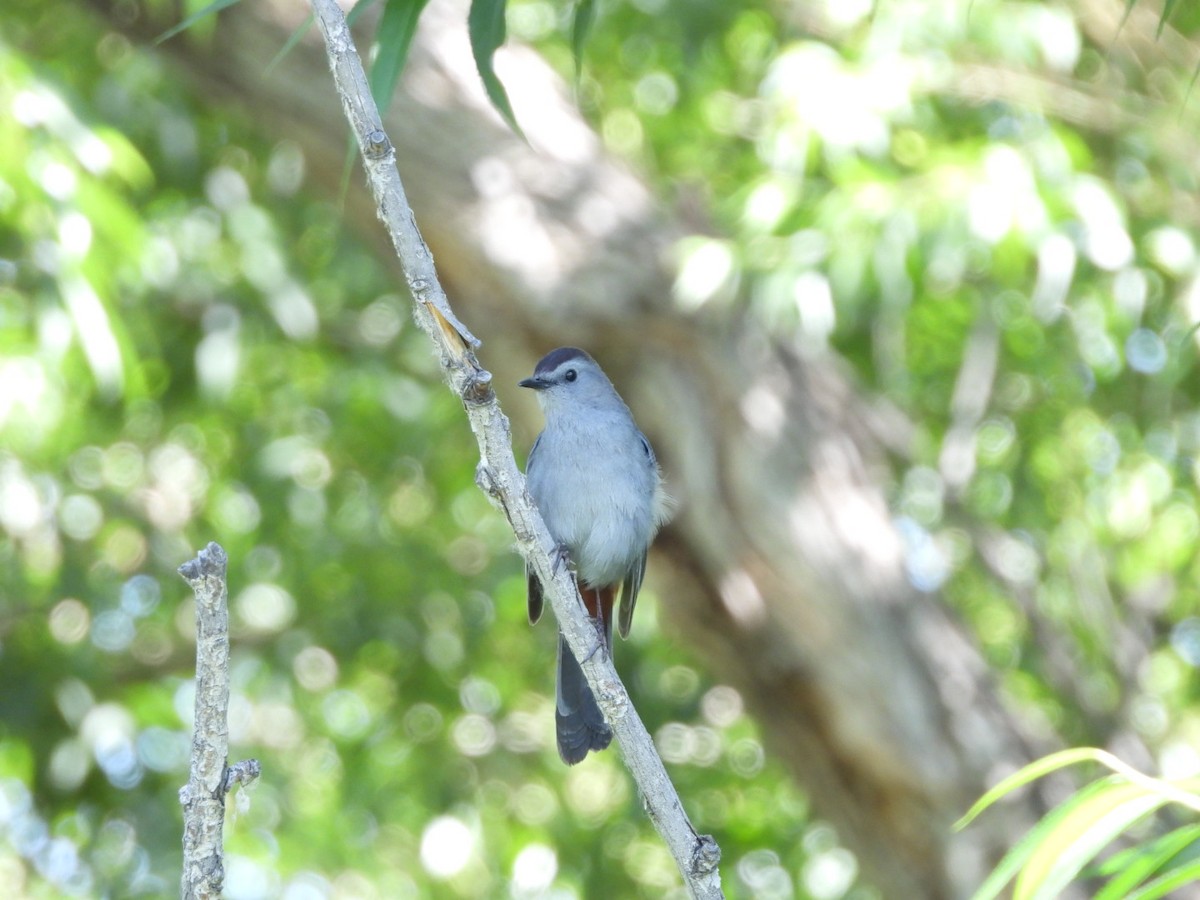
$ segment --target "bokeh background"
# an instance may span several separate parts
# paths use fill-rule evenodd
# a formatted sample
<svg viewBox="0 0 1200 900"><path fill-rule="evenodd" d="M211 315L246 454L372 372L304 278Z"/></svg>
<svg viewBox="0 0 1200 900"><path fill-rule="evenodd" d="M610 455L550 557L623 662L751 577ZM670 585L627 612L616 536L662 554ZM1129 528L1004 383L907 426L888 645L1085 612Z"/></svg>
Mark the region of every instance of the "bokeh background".
<svg viewBox="0 0 1200 900"><path fill-rule="evenodd" d="M402 174L457 311L479 337L522 457L541 421L515 384L550 347L584 345L613 375L660 454L680 511L652 556L649 590L616 661L698 828L718 838L731 898L962 897L1060 793L1031 791L957 835L949 825L995 779L1041 753L1071 744L1103 745L1144 770L1178 777L1200 770L1197 397L1200 10L1121 1L612 0L601 5L577 83L565 3L511 0L508 48L496 60L528 142L509 133L483 97L469 52L463 4L434 0L387 118ZM229 551L233 641L232 754L262 760L263 779L230 804L228 898L663 897L678 894L678 877L613 750L567 770L553 751L553 627L527 628L521 567L505 522L472 483L477 450L407 298L354 161L315 29L284 53L307 8L280 0L239 4L158 45L153 39L203 5L141 0L9 0L0 14L0 890L7 897L164 897L177 891L194 654L192 599L174 570L210 539ZM380 10L366 10L355 30L365 52Z"/></svg>

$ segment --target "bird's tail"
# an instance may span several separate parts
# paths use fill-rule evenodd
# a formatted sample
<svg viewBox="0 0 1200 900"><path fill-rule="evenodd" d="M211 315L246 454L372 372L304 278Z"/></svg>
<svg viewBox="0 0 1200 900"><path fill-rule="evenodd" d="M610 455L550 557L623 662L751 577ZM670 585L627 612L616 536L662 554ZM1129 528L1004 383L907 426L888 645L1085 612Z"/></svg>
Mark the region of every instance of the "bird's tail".
<svg viewBox="0 0 1200 900"><path fill-rule="evenodd" d="M558 656L556 698L556 735L559 754L565 763L572 765L582 761L589 751L603 750L610 744L613 734L611 728L607 725L581 668L560 632Z"/></svg>

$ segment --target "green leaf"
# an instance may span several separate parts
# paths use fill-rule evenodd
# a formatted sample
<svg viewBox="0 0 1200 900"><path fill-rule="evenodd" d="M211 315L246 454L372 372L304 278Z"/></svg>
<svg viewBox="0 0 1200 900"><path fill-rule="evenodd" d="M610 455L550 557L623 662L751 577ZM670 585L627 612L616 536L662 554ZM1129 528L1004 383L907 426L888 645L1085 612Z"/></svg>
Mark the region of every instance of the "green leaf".
<svg viewBox="0 0 1200 900"><path fill-rule="evenodd" d="M296 46L304 35L314 22L314 14L310 12L302 24L295 28L283 46L267 65L266 71L269 72Z"/></svg>
<svg viewBox="0 0 1200 900"><path fill-rule="evenodd" d="M572 48L574 57L576 83L580 80L582 72L583 54L585 44L596 17L596 5L595 0L578 0L575 7L572 29Z"/></svg>
<svg viewBox="0 0 1200 900"><path fill-rule="evenodd" d="M154 44L160 44L186 29L207 16L218 12L239 2L239 0L216 0L185 19L180 23L164 32L154 40Z"/></svg>
<svg viewBox="0 0 1200 900"><path fill-rule="evenodd" d="M1116 874L1095 894L1094 900L1120 900L1129 896L1134 889L1155 874L1166 871L1167 864L1187 848L1200 840L1200 825L1191 825L1176 829L1150 842L1132 847L1115 854L1099 867L1098 875Z"/></svg>
<svg viewBox="0 0 1200 900"><path fill-rule="evenodd" d="M377 34L377 51L369 76L371 91L382 116L386 111L392 99L407 57L420 15L429 0L387 0Z"/></svg>
<svg viewBox="0 0 1200 900"><path fill-rule="evenodd" d="M971 900L993 900L1005 886L1021 869L1034 852L1048 837L1071 811L1071 804L1101 792L1108 787L1102 782L1094 782L1081 789L1068 800L1047 814L1010 849L984 882L972 895Z"/></svg>
<svg viewBox="0 0 1200 900"><path fill-rule="evenodd" d="M1160 20L1156 32L1156 38L1160 38L1178 0L1165 0L1160 16Z"/></svg>
<svg viewBox="0 0 1200 900"><path fill-rule="evenodd" d="M980 813L1004 796L1056 770L1081 762L1098 760L1099 751L1092 748L1072 748L1036 760L1004 779L984 794L953 827L957 830L963 828L976 818Z"/></svg>
<svg viewBox="0 0 1200 900"><path fill-rule="evenodd" d="M346 21L348 26L352 26L357 20L376 0L359 0L350 10L346 16Z"/></svg>
<svg viewBox="0 0 1200 900"><path fill-rule="evenodd" d="M504 43L506 35L505 10L507 0L472 0L468 18L469 36L477 68L489 98L496 109L515 132L524 137L517 123L505 90L495 73L493 65L494 52Z"/></svg>
<svg viewBox="0 0 1200 900"><path fill-rule="evenodd" d="M1193 860L1156 879L1138 891L1128 894L1126 900L1157 900L1161 898L1171 896L1176 889L1194 884L1200 880L1200 860Z"/></svg>
<svg viewBox="0 0 1200 900"><path fill-rule="evenodd" d="M1118 777L1110 777L1101 782L1105 789L1084 797L1077 795L1065 804L1066 814L1033 852L1018 877L1013 894L1014 900L1050 900L1058 895L1098 853L1130 825L1166 803L1165 797L1140 785L1128 783Z"/></svg>

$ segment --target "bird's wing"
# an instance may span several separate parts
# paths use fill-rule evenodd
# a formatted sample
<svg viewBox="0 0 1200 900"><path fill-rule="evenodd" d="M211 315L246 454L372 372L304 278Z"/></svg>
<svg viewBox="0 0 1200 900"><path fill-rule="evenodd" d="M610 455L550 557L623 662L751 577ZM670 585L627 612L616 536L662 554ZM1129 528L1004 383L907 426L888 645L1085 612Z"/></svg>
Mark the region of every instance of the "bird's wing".
<svg viewBox="0 0 1200 900"><path fill-rule="evenodd" d="M541 617L544 607L544 598L541 582L532 568L526 565L527 589L527 610L530 623L535 624ZM540 433L528 455L526 465L526 478L534 470L537 464L538 452L542 437Z"/></svg>
<svg viewBox="0 0 1200 900"><path fill-rule="evenodd" d="M527 589L527 608L530 624L535 624L541 617L544 606L544 597L541 582L532 568L526 565Z"/></svg>
<svg viewBox="0 0 1200 900"><path fill-rule="evenodd" d="M623 639L628 638L633 614L638 594L640 590L645 573L647 556L644 550L637 558L625 577L623 582L618 617L618 632Z"/></svg>

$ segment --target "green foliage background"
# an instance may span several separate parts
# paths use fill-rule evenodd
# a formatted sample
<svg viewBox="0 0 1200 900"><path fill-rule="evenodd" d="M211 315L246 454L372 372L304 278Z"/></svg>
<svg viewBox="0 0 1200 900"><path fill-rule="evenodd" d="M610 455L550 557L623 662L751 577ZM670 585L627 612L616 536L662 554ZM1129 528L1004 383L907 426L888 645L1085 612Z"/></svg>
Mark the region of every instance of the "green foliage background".
<svg viewBox="0 0 1200 900"><path fill-rule="evenodd" d="M6 8L0 51L0 881L25 897L166 895L175 891L180 835L177 790L185 779L192 657L189 597L174 569L210 538L230 552L234 646L233 752L262 759L265 775L228 829L230 897L537 896L664 896L677 878L613 753L564 772L550 740L552 629L527 630L519 565L505 524L473 485L474 445L392 278L341 227L336 207L306 194L302 154L287 140L269 145L242 111L215 107L185 90L151 49L132 45L78 4L19 1ZM679 247L678 304L758 317L783 339L835 350L914 426L909 449L896 454L891 496L919 586L940 588L974 630L998 677L1036 725L1083 744L1137 738L1178 771L1197 767L1198 572L1197 253L1196 99L1188 93L1200 15L1179 7L1160 61L1140 67L1091 37L1071 6L1016 2L831 4L819 17L788 20L774 4L613 0L593 27L578 96L612 150L634 160L670 206L712 217ZM656 627L652 595L618 661L698 826L719 837L730 896L833 898L864 895L848 855L769 760L734 691L716 684ZM565 75L573 75L566 10L543 0L519 0L509 11L509 35L535 43ZM955 392L964 365L993 346L996 378L976 416ZM949 483L940 457L960 426L969 438L963 482Z"/></svg>

